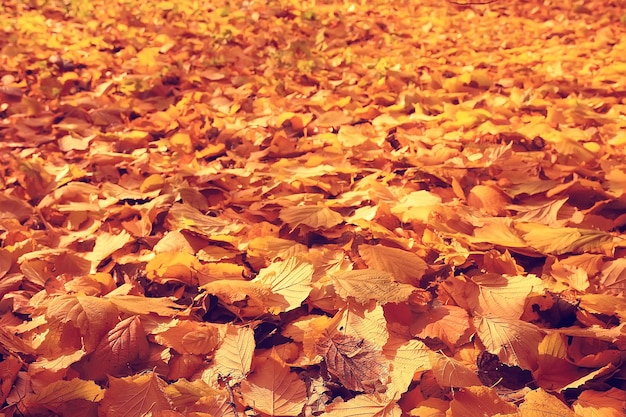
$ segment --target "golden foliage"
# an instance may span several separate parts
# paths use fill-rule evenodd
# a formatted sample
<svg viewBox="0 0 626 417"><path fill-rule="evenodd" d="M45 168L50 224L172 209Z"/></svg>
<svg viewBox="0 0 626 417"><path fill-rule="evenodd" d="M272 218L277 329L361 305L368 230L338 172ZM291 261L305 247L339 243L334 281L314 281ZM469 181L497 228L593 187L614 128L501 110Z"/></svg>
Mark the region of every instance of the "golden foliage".
<svg viewBox="0 0 626 417"><path fill-rule="evenodd" d="M214 416L273 415L296 416L456 416L623 415L625 338L626 114L626 16L615 1L514 2L277 0L263 1L5 0L0 7L0 350L0 395L6 416Z"/></svg>

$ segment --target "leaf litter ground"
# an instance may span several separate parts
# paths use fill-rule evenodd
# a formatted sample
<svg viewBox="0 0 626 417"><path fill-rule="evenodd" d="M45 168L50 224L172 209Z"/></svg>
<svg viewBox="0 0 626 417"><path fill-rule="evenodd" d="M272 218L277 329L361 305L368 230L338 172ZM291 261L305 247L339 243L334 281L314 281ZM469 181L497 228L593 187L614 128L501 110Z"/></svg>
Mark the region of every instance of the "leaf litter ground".
<svg viewBox="0 0 626 417"><path fill-rule="evenodd" d="M0 295L1 395L4 416L401 416L485 416L622 416L626 399L624 363L626 182L626 16L617 2L501 2L467 5L429 1L304 1L160 1L3 1L0 82L1 185L0 204Z"/></svg>

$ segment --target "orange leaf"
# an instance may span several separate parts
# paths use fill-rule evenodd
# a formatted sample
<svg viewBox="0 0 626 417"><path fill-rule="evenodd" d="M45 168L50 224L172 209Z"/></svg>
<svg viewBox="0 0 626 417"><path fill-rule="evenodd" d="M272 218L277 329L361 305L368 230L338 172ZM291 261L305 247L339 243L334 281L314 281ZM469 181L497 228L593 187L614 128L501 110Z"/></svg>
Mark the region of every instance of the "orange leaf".
<svg viewBox="0 0 626 417"><path fill-rule="evenodd" d="M329 229L343 222L343 217L338 213L324 206L295 206L285 208L280 211L280 219L287 223L293 230L302 225L308 226L313 229Z"/></svg>
<svg viewBox="0 0 626 417"><path fill-rule="evenodd" d="M265 301L273 295L268 285L263 284L259 282L226 280L217 280L204 285L201 288L209 294L215 295L225 307L229 309L237 315L244 317L253 317L261 315L268 312L268 306ZM276 297L283 304L287 303L283 299Z"/></svg>
<svg viewBox="0 0 626 417"><path fill-rule="evenodd" d="M108 333L102 340L93 353L88 356L85 361L81 362L84 374L90 379L99 380L103 379L107 374L114 375L118 375L130 371L130 366L136 361L144 357L148 354L149 350L148 344L142 324L138 316L133 316L121 321L112 329Z"/></svg>
<svg viewBox="0 0 626 417"><path fill-rule="evenodd" d="M252 374L241 383L241 393L245 402L257 411L274 416L296 416L300 414L307 400L307 393L305 383L273 354L272 355L255 360Z"/></svg>
<svg viewBox="0 0 626 417"><path fill-rule="evenodd" d="M607 391L603 392L589 390L583 391L573 405L573 408L577 416L586 417L594 417L598 416L607 417L620 417L624 415L624 408L626 401L626 392L616 388L612 388Z"/></svg>
<svg viewBox="0 0 626 417"><path fill-rule="evenodd" d="M232 405L229 403L227 391L219 391L209 386L203 381L199 379L190 382L184 379L180 379L175 382L168 385L165 389L167 395L175 409L185 411L201 406L202 410L214 416L221 416L234 415L232 411ZM202 404L198 403L202 400Z"/></svg>
<svg viewBox="0 0 626 417"><path fill-rule="evenodd" d="M97 235L95 245L92 251L88 253L85 257L92 262L91 273L95 273L97 267L100 262L128 243L133 239L131 235L123 229L121 232L115 234L104 232Z"/></svg>
<svg viewBox="0 0 626 417"><path fill-rule="evenodd" d="M466 387L455 393L454 399L450 402L450 408L446 416L453 417L479 417L500 415L513 414L517 413L517 407L501 399L493 389L481 386Z"/></svg>
<svg viewBox="0 0 626 417"><path fill-rule="evenodd" d="M145 268L147 278L157 283L164 284L171 282L177 282L189 285L197 285L197 280L196 275L197 271L201 269L201 265L194 255L184 252L164 252L158 254L151 260L147 264Z"/></svg>
<svg viewBox="0 0 626 417"><path fill-rule="evenodd" d="M16 380L18 373L22 366L22 361L16 357L12 355L4 356L3 360L0 364L0 401L4 402L7 398Z"/></svg>
<svg viewBox="0 0 626 417"><path fill-rule="evenodd" d="M486 213L493 216L500 216L506 214L506 206L510 200L507 196L495 187L486 185L477 185L470 190L467 198L467 202L469 206L481 209Z"/></svg>
<svg viewBox="0 0 626 417"><path fill-rule="evenodd" d="M387 322L383 307L373 300L369 304L363 306L355 303L350 303L347 307L339 312L333 317L334 329L340 329L343 334L365 339L377 347L381 347L386 344L389 337L389 333L387 327Z"/></svg>
<svg viewBox="0 0 626 417"><path fill-rule="evenodd" d="M187 230L197 234L206 238L210 238L217 234L225 234L241 230L240 226L217 218L205 215L198 210L186 204L174 204L169 211L167 216L166 221L171 230Z"/></svg>
<svg viewBox="0 0 626 417"><path fill-rule="evenodd" d="M217 328L207 323L200 323L187 320L175 320L167 330L155 334L154 338L156 342L164 346L170 347L182 354L187 354L204 355L210 353L216 348L219 338L219 333Z"/></svg>
<svg viewBox="0 0 626 417"><path fill-rule="evenodd" d="M102 338L117 322L118 311L114 304L107 300L98 297L66 295L53 299L50 303L46 312L46 316L50 320L57 320L62 323L71 325L75 327L80 331L84 348L87 353L92 352L96 347Z"/></svg>
<svg viewBox="0 0 626 417"><path fill-rule="evenodd" d="M407 340L392 337L384 347L382 352L391 363L390 380L387 388L386 395L394 398L394 394L401 394L406 392L414 377L416 372L420 372L430 370L432 366L430 361L429 354L430 349L422 342L414 339Z"/></svg>
<svg viewBox="0 0 626 417"><path fill-rule="evenodd" d="M437 338L447 345L452 350L463 336L471 331L469 324L469 317L466 311L459 307L451 305L433 307L416 317L411 324L411 330L413 335L423 339L428 338Z"/></svg>
<svg viewBox="0 0 626 417"><path fill-rule="evenodd" d="M521 417L543 417L548 416L571 417L577 417L579 414L574 413L570 408L554 396L539 388L539 389L531 391L526 394L524 403L520 405L519 410ZM593 414L599 416L605 414Z"/></svg>
<svg viewBox="0 0 626 417"><path fill-rule="evenodd" d="M558 255L568 253L605 253L612 247L613 235L602 231L573 228L554 228L547 226L533 224L531 228L530 224L522 228L527 230L523 237L529 246L542 253ZM521 225L516 227L520 229Z"/></svg>
<svg viewBox="0 0 626 417"><path fill-rule="evenodd" d="M162 380L153 372L146 372L148 373L122 378L109 377L109 385L100 404L99 416L104 417L144 417L150 415L156 415L161 411L171 410L171 406L168 398L165 392L166 383Z"/></svg>
<svg viewBox="0 0 626 417"><path fill-rule="evenodd" d="M438 196L425 190L420 190L411 193L399 199L398 203L393 205L391 212L399 218L403 222L407 223L412 221L416 221L424 223L428 221L431 212L441 204L441 198Z"/></svg>
<svg viewBox="0 0 626 417"><path fill-rule="evenodd" d="M474 317L474 324L477 330L478 336L489 352L493 353L498 355L503 363L510 365L516 365L523 369L534 370L537 362L537 347L543 338L541 330L533 324L524 321L490 316Z"/></svg>
<svg viewBox="0 0 626 417"><path fill-rule="evenodd" d="M360 245L358 250L360 255L370 268L391 273L397 282L418 286L419 281L428 267L425 261L418 256L410 252L400 249L392 248L380 245Z"/></svg>
<svg viewBox="0 0 626 417"><path fill-rule="evenodd" d="M80 399L92 402L97 402L103 399L104 390L98 386L95 382L76 378L69 381L62 380L54 382L46 386L38 393L27 396L19 406L27 411L24 413L28 413L29 408L35 406L39 407L43 406L50 410L61 410L66 402Z"/></svg>
<svg viewBox="0 0 626 417"><path fill-rule="evenodd" d="M492 315L504 318L519 319L523 313L526 299L531 292L538 292L543 289L543 281L534 275L520 276L515 276L511 277L498 274L482 274L471 277L471 281L479 287L475 297L468 301L475 312L481 315ZM477 306L472 302L477 302Z"/></svg>
<svg viewBox="0 0 626 417"><path fill-rule="evenodd" d="M152 313L167 317L179 314L183 307L166 298L151 298L133 295L116 295L109 294L105 298L115 305L119 310L127 314L133 314L140 315Z"/></svg>
<svg viewBox="0 0 626 417"><path fill-rule="evenodd" d="M401 417L402 411L396 402L381 394L361 394L345 402L337 402L333 403L327 407L326 412L322 415L325 417Z"/></svg>
<svg viewBox="0 0 626 417"><path fill-rule="evenodd" d="M482 384L474 370L470 369L466 364L453 358L430 351L429 356L433 374L438 384L443 387L461 387L480 386Z"/></svg>
<svg viewBox="0 0 626 417"><path fill-rule="evenodd" d="M600 283L603 293L621 296L626 295L626 259L622 258L606 262L602 268L600 275Z"/></svg>

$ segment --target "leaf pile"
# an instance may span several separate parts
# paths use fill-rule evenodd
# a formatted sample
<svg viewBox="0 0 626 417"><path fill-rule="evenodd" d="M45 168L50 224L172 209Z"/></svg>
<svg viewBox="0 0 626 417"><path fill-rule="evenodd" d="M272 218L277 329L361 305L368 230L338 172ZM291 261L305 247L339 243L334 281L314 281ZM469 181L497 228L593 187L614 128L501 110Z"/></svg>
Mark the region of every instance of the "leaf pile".
<svg viewBox="0 0 626 417"><path fill-rule="evenodd" d="M626 63L626 19L616 2L503 2L469 5L431 1L260 1L8 0L0 8L4 25L0 30L0 240L0 394L6 416L396 416L621 416L626 395L624 364L626 347L626 214Z"/></svg>

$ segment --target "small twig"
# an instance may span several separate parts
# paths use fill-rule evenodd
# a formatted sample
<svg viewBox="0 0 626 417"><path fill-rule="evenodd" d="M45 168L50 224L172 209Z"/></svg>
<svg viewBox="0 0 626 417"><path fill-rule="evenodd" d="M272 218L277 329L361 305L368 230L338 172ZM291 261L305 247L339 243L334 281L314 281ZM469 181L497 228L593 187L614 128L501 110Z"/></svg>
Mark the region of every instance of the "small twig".
<svg viewBox="0 0 626 417"><path fill-rule="evenodd" d="M228 380L222 376L218 377L224 382L229 398L229 403L232 409L235 416L236 417L240 417L237 408L236 409L235 397L233 389L230 385Z"/></svg>

